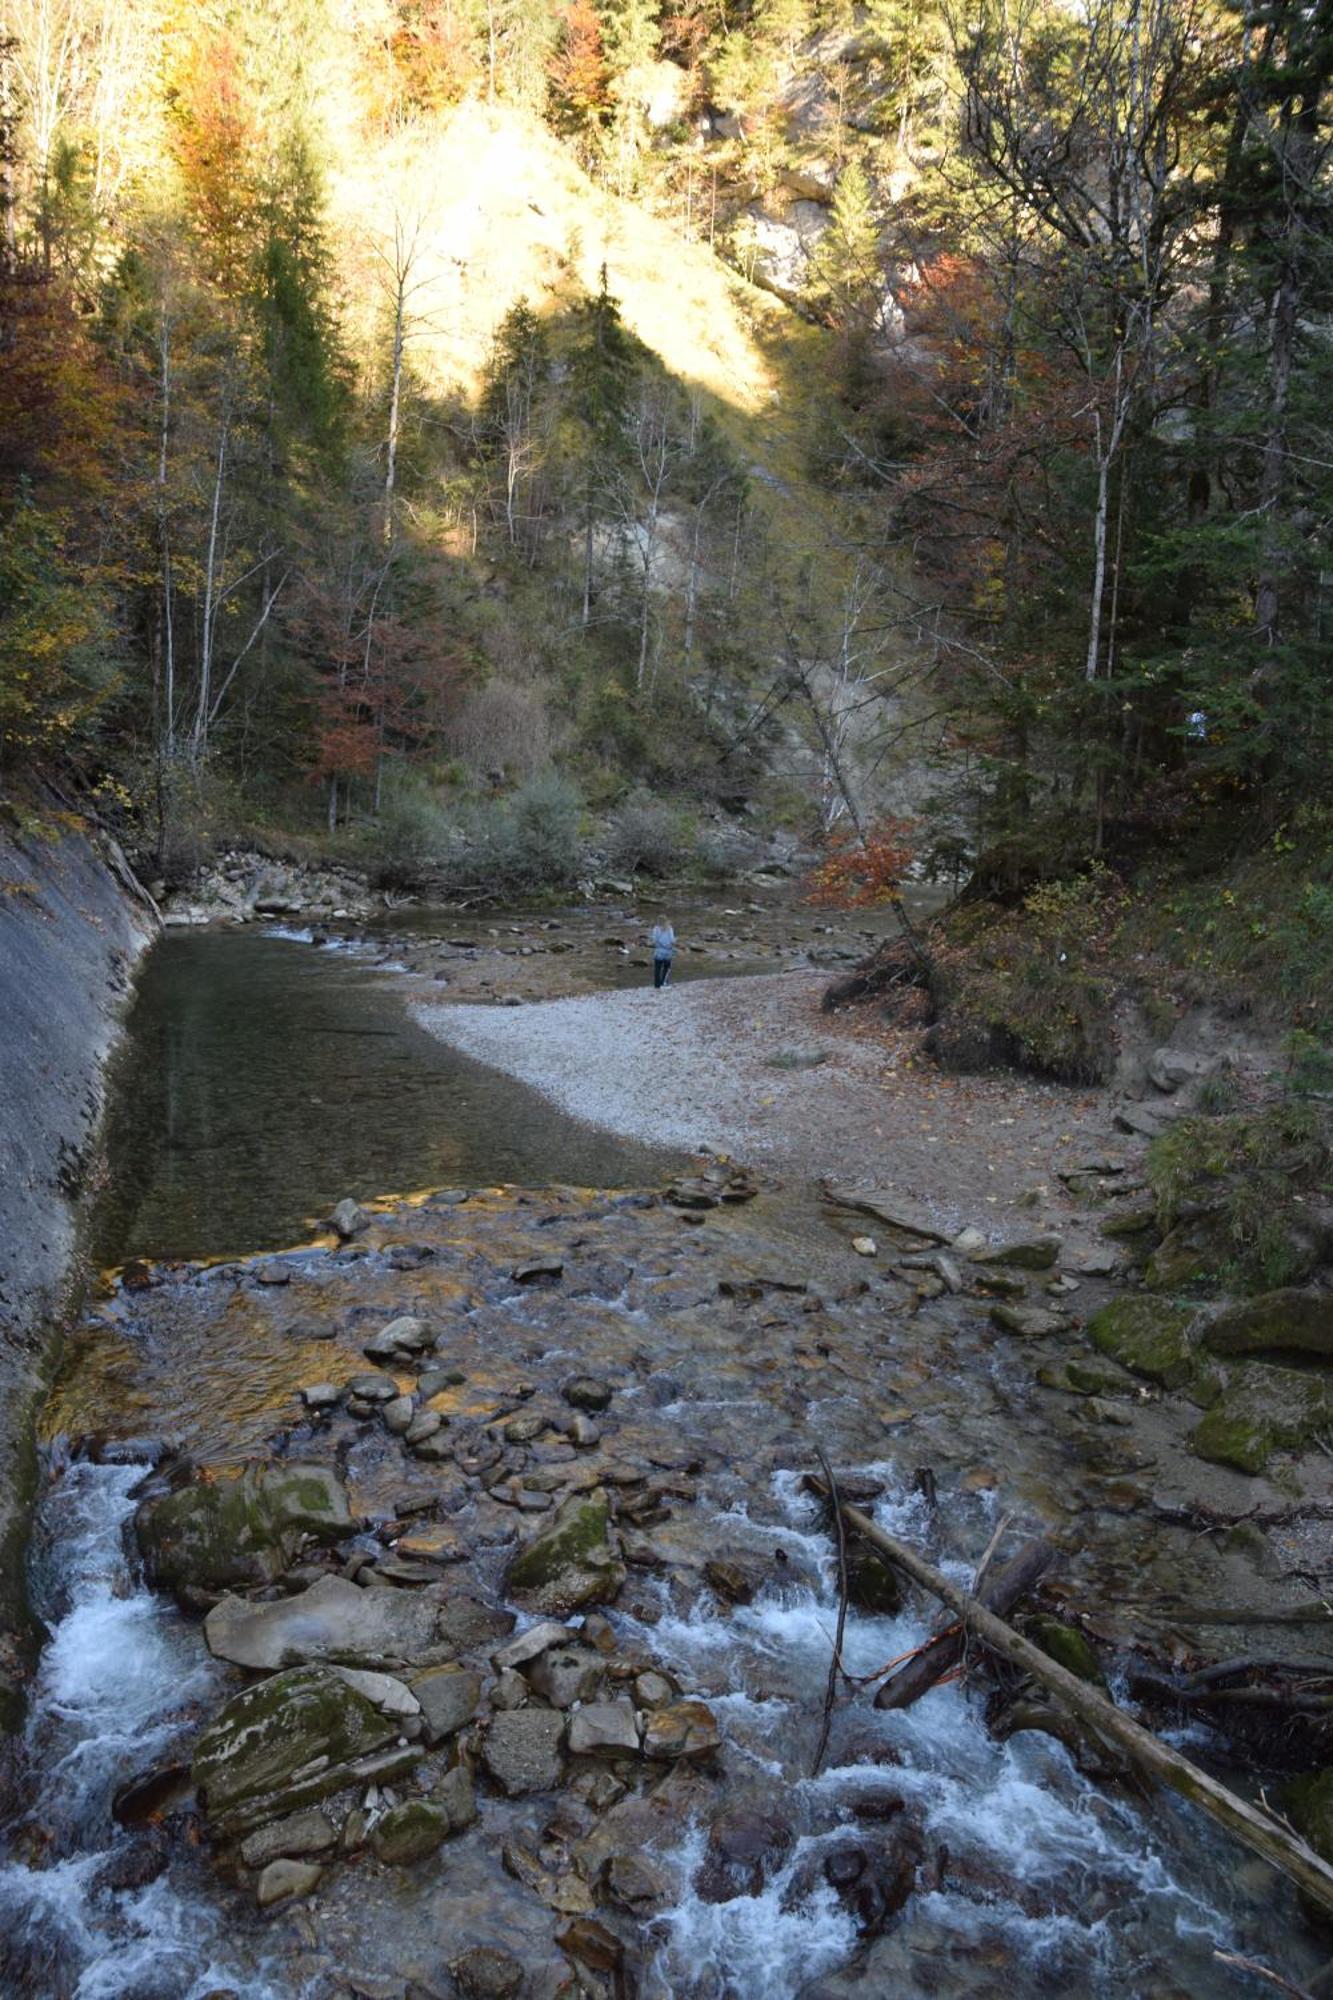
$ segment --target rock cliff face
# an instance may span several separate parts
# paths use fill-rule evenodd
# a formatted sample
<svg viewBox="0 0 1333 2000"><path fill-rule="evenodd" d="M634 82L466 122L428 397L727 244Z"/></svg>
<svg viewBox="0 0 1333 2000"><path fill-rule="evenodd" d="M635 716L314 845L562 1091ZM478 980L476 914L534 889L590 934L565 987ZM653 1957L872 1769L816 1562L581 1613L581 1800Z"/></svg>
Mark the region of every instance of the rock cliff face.
<svg viewBox="0 0 1333 2000"><path fill-rule="evenodd" d="M32 1421L74 1263L81 1198L95 1157L106 1065L119 1034L136 960L158 928L155 913L115 846L73 830L36 837L0 832L0 1724L16 1706L16 1680L23 1654L23 1540L31 1485Z"/></svg>

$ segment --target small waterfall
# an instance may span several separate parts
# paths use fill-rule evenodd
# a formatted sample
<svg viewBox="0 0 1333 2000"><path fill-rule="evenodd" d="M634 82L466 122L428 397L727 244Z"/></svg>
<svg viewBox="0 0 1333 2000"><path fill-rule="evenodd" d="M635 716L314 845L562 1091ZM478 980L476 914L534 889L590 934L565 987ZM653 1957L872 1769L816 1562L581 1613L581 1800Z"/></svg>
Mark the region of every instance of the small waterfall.
<svg viewBox="0 0 1333 2000"><path fill-rule="evenodd" d="M220 1674L205 1652L199 1632L141 1584L126 1553L126 1527L145 1466L55 1461L36 1524L33 1554L33 1600L49 1631L32 1694L24 1751L27 1797L21 1817L5 1831L6 1860L0 1864L0 1992L49 1995L51 2000L106 2000L130 1994L154 2000L193 2000L220 1987L252 2000L292 1991L255 1972L239 1973L224 1948L219 1911L189 1878L191 1857L174 1852L170 1864L145 1881L156 1861L140 1862L152 1839L118 1827L111 1813L115 1790L130 1777L184 1752L199 1705L219 1696Z"/></svg>
<svg viewBox="0 0 1333 2000"><path fill-rule="evenodd" d="M779 1778L796 1843L758 1895L711 1903L696 1890L706 1840L699 1827L667 1858L686 1890L661 1922L652 1993L694 2000L790 2000L855 1961L863 1947L850 1914L822 1878L823 1856L853 1839L867 1797L898 1798L923 1833L928 1855L947 1851L960 1881L917 1891L893 1935L903 1979L910 1979L914 1938L1006 1967L1021 1991L1105 1995L1126 1992L1148 1965L1164 1975L1188 1965L1201 1991L1219 1990L1213 1947L1243 1948L1236 1933L1254 1912L1234 1908L1229 1877L1235 1859L1191 1822L1187 1850L1170 1807L1150 1818L1139 1801L1085 1779L1062 1747L1039 1733L997 1742L985 1728L980 1704L959 1686L943 1686L910 1711L876 1713L868 1688L849 1698L843 1690L826 1765L817 1778L808 1776L815 1732L809 1699L826 1672L837 1611L833 1549L792 1479L779 1474L774 1493L787 1524L781 1529L746 1520L749 1539L771 1532L813 1564L821 1583L766 1592L750 1604L664 1616L641 1634L722 1717L731 1745L744 1750L757 1773ZM929 1609L894 1618L849 1613L843 1657L851 1674L870 1675L929 1636ZM876 1503L880 1525L909 1539L924 1531L920 1497L898 1488ZM945 1977L940 1992L966 1991Z"/></svg>

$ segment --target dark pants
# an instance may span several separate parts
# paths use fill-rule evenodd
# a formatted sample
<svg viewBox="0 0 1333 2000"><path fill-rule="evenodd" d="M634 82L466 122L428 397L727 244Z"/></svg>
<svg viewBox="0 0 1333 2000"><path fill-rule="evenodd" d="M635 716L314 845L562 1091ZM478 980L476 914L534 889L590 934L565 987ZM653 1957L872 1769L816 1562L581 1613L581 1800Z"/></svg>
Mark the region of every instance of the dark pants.
<svg viewBox="0 0 1333 2000"><path fill-rule="evenodd" d="M654 989L659 989L669 982L672 962L670 958L654 957Z"/></svg>

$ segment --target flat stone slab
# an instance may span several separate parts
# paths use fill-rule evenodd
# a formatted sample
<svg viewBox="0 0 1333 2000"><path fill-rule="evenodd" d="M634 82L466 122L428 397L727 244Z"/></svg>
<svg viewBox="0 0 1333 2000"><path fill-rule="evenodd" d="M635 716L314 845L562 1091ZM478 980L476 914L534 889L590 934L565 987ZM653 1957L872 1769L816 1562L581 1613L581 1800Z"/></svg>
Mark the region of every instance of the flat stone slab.
<svg viewBox="0 0 1333 2000"><path fill-rule="evenodd" d="M378 1668L423 1659L436 1644L441 1607L421 1594L385 1589L363 1589L341 1577L329 1576L291 1598L260 1604L226 1595L204 1619L205 1639L214 1656L244 1667L266 1671L319 1662Z"/></svg>
<svg viewBox="0 0 1333 2000"><path fill-rule="evenodd" d="M574 1712L569 1721L568 1746L571 1754L600 1754L637 1753L640 1745L633 1704L627 1698L614 1701L588 1703Z"/></svg>
<svg viewBox="0 0 1333 2000"><path fill-rule="evenodd" d="M562 1744L565 1728L565 1716L552 1710L524 1708L496 1714L488 1729L481 1757L487 1773L511 1797L551 1789L559 1783L563 1768Z"/></svg>

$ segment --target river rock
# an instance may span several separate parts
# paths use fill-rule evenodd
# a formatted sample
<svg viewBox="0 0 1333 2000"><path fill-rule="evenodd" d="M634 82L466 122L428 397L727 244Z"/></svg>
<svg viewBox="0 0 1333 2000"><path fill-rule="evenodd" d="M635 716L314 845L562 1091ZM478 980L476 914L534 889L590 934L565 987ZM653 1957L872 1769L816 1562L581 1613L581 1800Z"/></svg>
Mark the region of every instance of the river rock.
<svg viewBox="0 0 1333 2000"><path fill-rule="evenodd" d="M424 1859L438 1849L451 1830L448 1812L440 1804L424 1799L412 1799L393 1807L375 1824L370 1836L370 1845L377 1858L386 1865L407 1866Z"/></svg>
<svg viewBox="0 0 1333 2000"><path fill-rule="evenodd" d="M1146 1067L1149 1079L1158 1090L1169 1095L1185 1084L1212 1074L1219 1066L1216 1058L1163 1046L1153 1051L1148 1058Z"/></svg>
<svg viewBox="0 0 1333 2000"><path fill-rule="evenodd" d="M339 1201L329 1218L331 1227L342 1242L350 1240L367 1228L371 1219L355 1200L349 1197Z"/></svg>
<svg viewBox="0 0 1333 2000"><path fill-rule="evenodd" d="M461 1763L445 1774L434 1788L432 1799L446 1814L450 1835L464 1831L478 1816L472 1777L467 1767Z"/></svg>
<svg viewBox="0 0 1333 2000"><path fill-rule="evenodd" d="M398 1746L396 1725L337 1674L319 1666L281 1672L237 1694L201 1733L194 1750L193 1776L213 1838L242 1835L330 1796L348 1786L404 1773L421 1754L415 1746Z"/></svg>
<svg viewBox="0 0 1333 2000"><path fill-rule="evenodd" d="M743 1804L725 1808L712 1820L704 1858L694 1885L699 1899L715 1905L761 1895L765 1882L785 1860L794 1843L794 1833L788 1817Z"/></svg>
<svg viewBox="0 0 1333 2000"><path fill-rule="evenodd" d="M381 1416L386 1428L391 1434L401 1436L408 1432L412 1424L415 1412L414 1398L409 1394L403 1394L381 1404Z"/></svg>
<svg viewBox="0 0 1333 2000"><path fill-rule="evenodd" d="M420 1703L414 1692L400 1679L387 1674L335 1665L332 1670L375 1705L385 1715L395 1718L411 1717L420 1713Z"/></svg>
<svg viewBox="0 0 1333 2000"><path fill-rule="evenodd" d="M466 2000L515 2000L522 1990L524 1975L522 1965L506 1951L492 1947L474 1947L449 1962L449 1970L459 1994Z"/></svg>
<svg viewBox="0 0 1333 2000"><path fill-rule="evenodd" d="M579 1917L564 1926L557 1934L556 1940L562 1951L570 1958L594 1972L614 1973L623 1965L625 1953L622 1941L601 1922L591 1917Z"/></svg>
<svg viewBox="0 0 1333 2000"><path fill-rule="evenodd" d="M256 1902L260 1908L268 1908L280 1903L309 1895L322 1879L324 1871L319 1863L290 1859L277 1859L268 1864L261 1872L255 1886Z"/></svg>
<svg viewBox="0 0 1333 2000"><path fill-rule="evenodd" d="M278 1858L302 1858L327 1852L338 1844L339 1833L325 1813L316 1808L288 1816L251 1834L241 1843L241 1859L247 1867L259 1869Z"/></svg>
<svg viewBox="0 0 1333 2000"><path fill-rule="evenodd" d="M294 1665L326 1661L373 1668L391 1667L422 1658L438 1643L441 1606L426 1596L384 1588L365 1590L340 1576L328 1576L301 1593L281 1601L258 1604L226 1595L205 1618L205 1640L214 1656L251 1669L271 1671Z"/></svg>
<svg viewBox="0 0 1333 2000"><path fill-rule="evenodd" d="M970 1260L979 1265L1037 1271L1049 1270L1057 1263L1062 1247L1062 1239L1052 1234L1015 1240L999 1246L973 1252Z"/></svg>
<svg viewBox="0 0 1333 2000"><path fill-rule="evenodd" d="M645 1720L642 1748L645 1757L666 1761L704 1761L715 1755L721 1744L721 1734L714 1714L704 1703L694 1700L682 1700L650 1713Z"/></svg>
<svg viewBox="0 0 1333 2000"><path fill-rule="evenodd" d="M334 1408L341 1401L342 1391L336 1384L326 1382L307 1385L299 1392L300 1398L307 1408L316 1411Z"/></svg>
<svg viewBox="0 0 1333 2000"><path fill-rule="evenodd" d="M553 1284L562 1277L564 1269L563 1260L555 1256L540 1256L525 1260L514 1266L510 1274L514 1281L523 1285L546 1283Z"/></svg>
<svg viewBox="0 0 1333 2000"><path fill-rule="evenodd" d="M1333 1292L1289 1288L1266 1293L1224 1310L1202 1332L1203 1345L1213 1353L1224 1356L1292 1353L1312 1355L1333 1361Z"/></svg>
<svg viewBox="0 0 1333 2000"><path fill-rule="evenodd" d="M454 1734L474 1718L480 1701L481 1679L475 1672L455 1667L439 1667L416 1676L411 1683L411 1691L417 1702L424 1720L426 1741L433 1746Z"/></svg>
<svg viewBox="0 0 1333 2000"><path fill-rule="evenodd" d="M610 1385L594 1377L579 1376L567 1380L562 1387L562 1394L566 1402L577 1409L596 1414L606 1410L612 1399L613 1391Z"/></svg>
<svg viewBox="0 0 1333 2000"><path fill-rule="evenodd" d="M468 1546L455 1530L442 1524L431 1524L410 1531L399 1538L396 1544L397 1553L408 1561L425 1562L446 1566L465 1561L469 1554Z"/></svg>
<svg viewBox="0 0 1333 2000"><path fill-rule="evenodd" d="M989 1318L996 1327L1019 1338L1043 1338L1057 1333L1067 1326L1068 1322L1062 1314L1044 1308L1016 1306L1005 1302L1000 1302L991 1307Z"/></svg>
<svg viewBox="0 0 1333 2000"><path fill-rule="evenodd" d="M632 1702L623 1698L615 1701L586 1703L571 1715L568 1730L568 1749L572 1755L638 1753L640 1740Z"/></svg>
<svg viewBox="0 0 1333 2000"><path fill-rule="evenodd" d="M441 1413L423 1408L415 1414L404 1433L404 1441L416 1456L447 1455L452 1448L449 1441L437 1438L445 1426L445 1419Z"/></svg>
<svg viewBox="0 0 1333 2000"><path fill-rule="evenodd" d="M135 1774L116 1788L112 1800L112 1816L118 1825L134 1827L179 1809L188 1803L191 1786L190 1767L175 1761L156 1765Z"/></svg>
<svg viewBox="0 0 1333 2000"><path fill-rule="evenodd" d="M1300 1449L1333 1423L1333 1382L1326 1373L1287 1368L1257 1361L1242 1361L1233 1368L1223 1394L1192 1433L1190 1444L1198 1456L1254 1475L1263 1472L1275 1451Z"/></svg>
<svg viewBox="0 0 1333 2000"><path fill-rule="evenodd" d="M511 1797L551 1789L559 1783L564 1767L562 1748L566 1717L548 1709L522 1708L495 1715L486 1732L481 1758L488 1775Z"/></svg>
<svg viewBox="0 0 1333 2000"><path fill-rule="evenodd" d="M595 1651L580 1647L552 1647L541 1654L530 1665L526 1678L533 1691L554 1708L568 1710L577 1702L586 1702L594 1698L605 1672L606 1660Z"/></svg>
<svg viewBox="0 0 1333 2000"><path fill-rule="evenodd" d="M605 1489L571 1496L559 1509L553 1523L534 1538L511 1560L507 1582L509 1592L533 1612L564 1615L589 1604L612 1601L626 1580L626 1572L611 1547L609 1503Z"/></svg>
<svg viewBox="0 0 1333 2000"><path fill-rule="evenodd" d="M392 1320L362 1346L362 1351L368 1358L384 1361L407 1354L418 1354L434 1347L437 1335L428 1322L416 1316L404 1315Z"/></svg>
<svg viewBox="0 0 1333 2000"><path fill-rule="evenodd" d="M146 1498L135 1514L135 1530L150 1579L177 1592L214 1593L232 1586L271 1582L287 1569L308 1540L332 1544L355 1528L343 1483L326 1466L250 1463L237 1474L198 1477L178 1490Z"/></svg>
<svg viewBox="0 0 1333 2000"><path fill-rule="evenodd" d="M1196 1357L1190 1331L1195 1316L1191 1309L1152 1297L1119 1298L1098 1311L1088 1322L1087 1333L1099 1351L1134 1372L1171 1389L1185 1385L1195 1373Z"/></svg>
<svg viewBox="0 0 1333 2000"><path fill-rule="evenodd" d="M392 1376L382 1373L361 1373L351 1378L347 1384L348 1393L366 1403L378 1405L397 1399L400 1394L399 1386Z"/></svg>
<svg viewBox="0 0 1333 2000"><path fill-rule="evenodd" d="M554 1620L545 1620L534 1624L519 1634L492 1655L492 1664L501 1672L513 1668L521 1668L550 1647L564 1644L570 1637L569 1627Z"/></svg>

